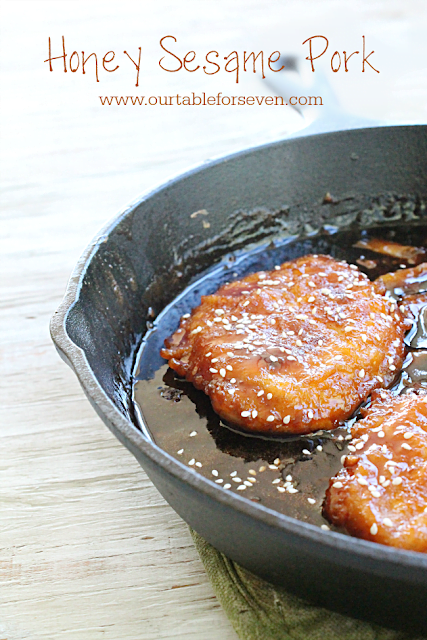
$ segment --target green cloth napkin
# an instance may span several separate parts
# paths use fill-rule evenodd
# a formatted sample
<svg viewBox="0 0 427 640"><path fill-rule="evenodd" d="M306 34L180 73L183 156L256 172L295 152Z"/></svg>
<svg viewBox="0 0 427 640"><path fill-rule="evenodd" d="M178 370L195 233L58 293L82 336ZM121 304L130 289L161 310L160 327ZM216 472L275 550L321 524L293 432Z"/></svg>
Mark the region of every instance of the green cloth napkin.
<svg viewBox="0 0 427 640"><path fill-rule="evenodd" d="M191 534L215 593L224 610L241 640L427 640L427 638L386 629L373 624L353 619L310 604L287 592L282 588L274 586L241 567L215 549L195 532L191 530Z"/></svg>

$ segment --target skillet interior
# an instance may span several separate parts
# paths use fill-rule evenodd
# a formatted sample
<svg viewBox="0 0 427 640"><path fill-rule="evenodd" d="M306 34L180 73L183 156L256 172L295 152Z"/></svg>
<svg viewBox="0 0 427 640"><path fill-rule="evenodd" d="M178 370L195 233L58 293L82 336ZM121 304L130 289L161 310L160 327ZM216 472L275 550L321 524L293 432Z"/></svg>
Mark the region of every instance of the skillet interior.
<svg viewBox="0 0 427 640"><path fill-rule="evenodd" d="M427 594L427 558L421 554L399 551L324 531L262 508L240 497L227 494L159 450L135 428L131 399L131 375L136 349L153 315L171 301L194 277L225 254L257 242L315 230L326 224L341 226L378 224L402 221L412 224L426 224L427 127L416 126L357 130L296 139L251 150L223 160L171 182L126 211L87 250L73 276L64 302L52 321L52 334L58 349L75 370L85 390L101 417L140 461L160 491L180 515L215 546L252 571L317 602L355 616L370 618L387 626L424 629ZM323 204L326 191L334 196L335 203Z"/></svg>

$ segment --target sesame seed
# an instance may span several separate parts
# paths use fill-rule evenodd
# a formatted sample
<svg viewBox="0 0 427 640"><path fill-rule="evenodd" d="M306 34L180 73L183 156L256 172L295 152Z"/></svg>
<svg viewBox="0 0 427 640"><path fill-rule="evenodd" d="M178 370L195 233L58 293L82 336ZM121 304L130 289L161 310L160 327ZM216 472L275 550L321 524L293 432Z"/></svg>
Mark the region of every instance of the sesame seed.
<svg viewBox="0 0 427 640"><path fill-rule="evenodd" d="M411 450L412 448L409 444L405 443L404 443L400 446L404 449L407 450Z"/></svg>
<svg viewBox="0 0 427 640"><path fill-rule="evenodd" d="M184 451L184 449L181 449L177 451L178 456L179 455L183 455L182 454Z"/></svg>
<svg viewBox="0 0 427 640"><path fill-rule="evenodd" d="M391 527L393 526L393 522L388 518L384 518L383 521L383 525L388 526L386 527Z"/></svg>
<svg viewBox="0 0 427 640"><path fill-rule="evenodd" d="M252 412L245 410L243 411L242 411L240 415L245 418L250 416Z"/></svg>
<svg viewBox="0 0 427 640"><path fill-rule="evenodd" d="M258 411L254 409L253 411L252 409L252 414L251 414L253 419L255 419L257 417L258 413Z"/></svg>
<svg viewBox="0 0 427 640"><path fill-rule="evenodd" d="M246 479L243 483L245 486L250 487L252 486L252 483L247 480Z"/></svg>
<svg viewBox="0 0 427 640"><path fill-rule="evenodd" d="M361 450L364 446L364 442L360 442L355 445L356 450Z"/></svg>
<svg viewBox="0 0 427 640"><path fill-rule="evenodd" d="M230 473L230 477L234 477L237 476L237 471L234 471Z"/></svg>
<svg viewBox="0 0 427 640"><path fill-rule="evenodd" d="M212 355L212 352L208 352L206 355L206 357L208 357Z"/></svg>
<svg viewBox="0 0 427 640"><path fill-rule="evenodd" d="M294 494L299 492L298 491L297 489L293 487L290 487L287 489L288 493Z"/></svg>
<svg viewBox="0 0 427 640"><path fill-rule="evenodd" d="M350 331L354 330L354 327L352 326L346 326L344 330L346 333Z"/></svg>
<svg viewBox="0 0 427 640"><path fill-rule="evenodd" d="M236 382L236 378L231 378L230 381L231 384L235 384Z"/></svg>
<svg viewBox="0 0 427 640"><path fill-rule="evenodd" d="M210 368L209 371L212 373L218 373L218 370L214 368Z"/></svg>
<svg viewBox="0 0 427 640"><path fill-rule="evenodd" d="M196 462L195 465L200 468L202 467L202 463L200 462Z"/></svg>
<svg viewBox="0 0 427 640"><path fill-rule="evenodd" d="M371 536L372 535L376 535L378 532L378 527L376 523L373 523L373 524L370 529Z"/></svg>
<svg viewBox="0 0 427 640"><path fill-rule="evenodd" d="M183 315L182 318L186 319L190 317L190 315L191 314L187 313Z"/></svg>
<svg viewBox="0 0 427 640"><path fill-rule="evenodd" d="M192 437L193 437L197 435L197 431L193 431L189 434L191 438Z"/></svg>
<svg viewBox="0 0 427 640"><path fill-rule="evenodd" d="M266 396L268 400L272 399L272 393L267 393L267 396Z"/></svg>
<svg viewBox="0 0 427 640"><path fill-rule="evenodd" d="M233 367L231 365L227 365L226 368L228 371L233 371Z"/></svg>
<svg viewBox="0 0 427 640"><path fill-rule="evenodd" d="M308 299L309 304L310 303L315 301L315 297L314 296L310 296Z"/></svg>
<svg viewBox="0 0 427 640"><path fill-rule="evenodd" d="M392 484L396 486L402 484L402 482L403 482L401 477L397 477L392 480Z"/></svg>
<svg viewBox="0 0 427 640"><path fill-rule="evenodd" d="M413 435L413 433L409 432L405 432L403 435L404 439L410 439Z"/></svg>
<svg viewBox="0 0 427 640"><path fill-rule="evenodd" d="M288 415L284 417L282 422L285 424L289 424L290 420L290 415Z"/></svg>
<svg viewBox="0 0 427 640"><path fill-rule="evenodd" d="M279 465L280 464L280 460L281 459L277 458L274 460L274 464L276 465Z"/></svg>
<svg viewBox="0 0 427 640"><path fill-rule="evenodd" d="M270 360L273 362L277 362L278 360L278 358L272 355L270 355Z"/></svg>
<svg viewBox="0 0 427 640"><path fill-rule="evenodd" d="M322 346L323 345L323 341L321 340L319 340L317 344L319 345L317 346Z"/></svg>
<svg viewBox="0 0 427 640"><path fill-rule="evenodd" d="M302 452L304 455L311 455L311 452L309 450L305 449L303 449Z"/></svg>
<svg viewBox="0 0 427 640"><path fill-rule="evenodd" d="M266 422L273 422L275 418L274 417L273 415L269 415L266 420L268 421Z"/></svg>
<svg viewBox="0 0 427 640"><path fill-rule="evenodd" d="M196 334L202 331L202 327L200 326L197 327L193 330L191 331L191 335L194 334Z"/></svg>
<svg viewBox="0 0 427 640"><path fill-rule="evenodd" d="M222 377L225 377L226 375L226 370L223 368L221 368L219 372Z"/></svg>
<svg viewBox="0 0 427 640"><path fill-rule="evenodd" d="M250 303L250 301L248 300L244 302L242 306L245 307L249 305Z"/></svg>
<svg viewBox="0 0 427 640"><path fill-rule="evenodd" d="M342 455L340 460L342 465L343 465L347 456L344 453L343 457Z"/></svg>
<svg viewBox="0 0 427 640"><path fill-rule="evenodd" d="M277 466L273 464L270 464L268 465L269 469L274 470L278 470L278 467Z"/></svg>
<svg viewBox="0 0 427 640"><path fill-rule="evenodd" d="M292 475L288 474L286 477L286 481L289 482L293 481L292 480Z"/></svg>
<svg viewBox="0 0 427 640"><path fill-rule="evenodd" d="M360 476L358 478L357 476L357 481L360 485L365 486L369 485L368 484L367 480L364 478Z"/></svg>
<svg viewBox="0 0 427 640"><path fill-rule="evenodd" d="M328 531L331 529L325 524L322 524L320 528L323 530Z"/></svg>
<svg viewBox="0 0 427 640"><path fill-rule="evenodd" d="M237 487L237 491L241 491L246 489L246 485L242 484Z"/></svg>
<svg viewBox="0 0 427 640"><path fill-rule="evenodd" d="M191 459L188 463L189 466L193 466L195 463L195 459L193 459L195 458Z"/></svg>
<svg viewBox="0 0 427 640"><path fill-rule="evenodd" d="M311 420L314 416L314 415L313 411L309 410L307 414L308 418Z"/></svg>
<svg viewBox="0 0 427 640"><path fill-rule="evenodd" d="M314 282L310 281L309 280L308 285L311 287L316 288L316 284Z"/></svg>
<svg viewBox="0 0 427 640"><path fill-rule="evenodd" d="M240 478L237 476L236 476L232 478L232 482L233 481L237 483L242 482L241 478Z"/></svg>
<svg viewBox="0 0 427 640"><path fill-rule="evenodd" d="M216 482L214 483L221 484L225 481L222 479L218 479L214 481Z"/></svg>
<svg viewBox="0 0 427 640"><path fill-rule="evenodd" d="M225 484L224 484L223 488L225 489L229 489L231 488L231 484L227 483Z"/></svg>
<svg viewBox="0 0 427 640"><path fill-rule="evenodd" d="M280 482L280 478L274 480L273 479L272 484L278 484Z"/></svg>
<svg viewBox="0 0 427 640"><path fill-rule="evenodd" d="M323 447L321 445L317 445L316 448L319 452L323 451Z"/></svg>
<svg viewBox="0 0 427 640"><path fill-rule="evenodd" d="M341 488L343 487L343 483L338 481L336 482L334 482L332 486L335 488Z"/></svg>
<svg viewBox="0 0 427 640"><path fill-rule="evenodd" d="M371 489L372 496L378 498L382 497L381 496L381 493L374 489L372 491Z"/></svg>
<svg viewBox="0 0 427 640"><path fill-rule="evenodd" d="M381 485L385 488L390 485L390 480L387 480Z"/></svg>
<svg viewBox="0 0 427 640"><path fill-rule="evenodd" d="M307 498L307 501L310 502L308 503L312 505L316 504L316 500L312 498Z"/></svg>
<svg viewBox="0 0 427 640"><path fill-rule="evenodd" d="M223 309L216 309L215 312L215 314L219 316L224 314L225 313Z"/></svg>
<svg viewBox="0 0 427 640"><path fill-rule="evenodd" d="M257 472L255 470L251 469L247 472L250 474L254 476L255 476Z"/></svg>
<svg viewBox="0 0 427 640"><path fill-rule="evenodd" d="M264 393L264 392L265 391L261 390L257 393L257 397L261 397Z"/></svg>
<svg viewBox="0 0 427 640"><path fill-rule="evenodd" d="M348 445L348 450L353 453L357 450L356 449L353 445Z"/></svg>
<svg viewBox="0 0 427 640"><path fill-rule="evenodd" d="M361 334L362 341L365 342L367 341L367 337L366 334Z"/></svg>
<svg viewBox="0 0 427 640"><path fill-rule="evenodd" d="M263 465L259 467L259 472L264 472L266 470L266 466Z"/></svg>
<svg viewBox="0 0 427 640"><path fill-rule="evenodd" d="M248 481L253 484L256 483L256 478L252 477L248 477Z"/></svg>

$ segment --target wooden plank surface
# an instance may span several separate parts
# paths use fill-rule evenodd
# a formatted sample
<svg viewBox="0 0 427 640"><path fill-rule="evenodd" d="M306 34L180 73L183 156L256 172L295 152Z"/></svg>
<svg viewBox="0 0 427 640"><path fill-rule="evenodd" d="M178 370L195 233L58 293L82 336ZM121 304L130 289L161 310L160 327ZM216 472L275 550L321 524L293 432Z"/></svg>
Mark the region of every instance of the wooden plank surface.
<svg viewBox="0 0 427 640"><path fill-rule="evenodd" d="M323 30L343 49L365 33L373 40L383 71L379 77L354 75L332 77L333 87L347 108L370 117L416 122L426 120L427 102L424 63L426 14L423 1L359 3L358 14L344 2L223 1L202 3L186 0L182 3L3 2L1 46L1 166L2 198L1 231L0 358L2 375L0 413L0 638L10 640L63 638L69 640L190 638L208 640L233 640L236 636L216 600L185 525L157 493L136 461L113 437L90 408L73 374L58 358L48 335L48 321L61 299L68 276L86 244L107 220L145 191L186 169L218 155L278 138L300 125L299 116L287 109L214 107L208 108L151 107L146 109L99 106L98 94L135 94L132 64L118 77L107 77L97 84L88 75L49 73L43 61L47 56L47 38L65 36L71 50L105 51L142 48L141 93L162 94L209 91L236 92L232 78L166 74L158 68L160 36L175 33L183 51L218 49L226 54L236 48L297 49L305 38ZM242 80L238 94L269 94L257 75Z"/></svg>

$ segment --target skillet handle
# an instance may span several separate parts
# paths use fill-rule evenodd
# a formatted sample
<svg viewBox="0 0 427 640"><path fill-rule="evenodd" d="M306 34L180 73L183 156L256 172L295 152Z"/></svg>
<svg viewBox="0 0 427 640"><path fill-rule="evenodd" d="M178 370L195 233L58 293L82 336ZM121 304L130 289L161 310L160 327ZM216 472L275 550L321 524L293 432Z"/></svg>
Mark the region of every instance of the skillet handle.
<svg viewBox="0 0 427 640"><path fill-rule="evenodd" d="M266 77L267 84L276 94L281 96L289 104L304 118L305 127L287 137L296 137L333 131L379 126L384 123L347 113L340 105L323 71L319 70L310 73L310 83L304 82L302 77L299 57L291 55L282 56L276 64L279 69L282 65L286 66L282 71L269 73ZM304 105L290 103L291 97L310 96L315 97L322 96L322 105L318 104Z"/></svg>

